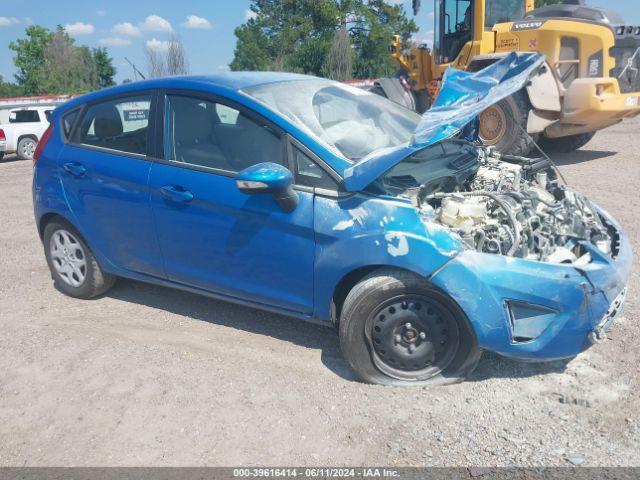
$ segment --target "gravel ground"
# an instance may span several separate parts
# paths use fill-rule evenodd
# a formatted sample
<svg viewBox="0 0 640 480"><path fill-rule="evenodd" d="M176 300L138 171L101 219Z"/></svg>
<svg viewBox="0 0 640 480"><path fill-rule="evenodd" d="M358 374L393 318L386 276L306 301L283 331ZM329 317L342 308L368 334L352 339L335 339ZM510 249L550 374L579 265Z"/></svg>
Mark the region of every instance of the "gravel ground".
<svg viewBox="0 0 640 480"><path fill-rule="evenodd" d="M104 298L86 302L67 298L53 288L34 226L31 203L31 163L8 158L0 163L0 187L3 199L0 227L0 465L100 466L301 465L523 466L566 465L640 466L640 408L638 267L634 266L625 314L610 333L610 340L567 363L520 364L487 353L468 383L431 389L378 387L357 383L339 354L337 336L329 329L164 288L123 280ZM639 121L632 121L601 132L585 149L557 159L567 180L608 209L627 228L637 256L640 243L640 148Z"/></svg>

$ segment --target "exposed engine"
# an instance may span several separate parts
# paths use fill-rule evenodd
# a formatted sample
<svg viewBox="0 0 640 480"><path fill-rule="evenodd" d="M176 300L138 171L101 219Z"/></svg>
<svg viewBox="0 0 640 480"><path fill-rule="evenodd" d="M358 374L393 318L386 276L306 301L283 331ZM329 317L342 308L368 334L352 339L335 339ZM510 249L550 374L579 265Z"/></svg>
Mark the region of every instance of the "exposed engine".
<svg viewBox="0 0 640 480"><path fill-rule="evenodd" d="M580 242L589 241L605 254L611 254L612 244L612 232L588 200L559 183L549 160L500 155L489 150L481 150L480 166L475 176L454 192L420 192L421 204L435 214L437 220L459 234L467 246L478 251L554 263L588 264L592 257Z"/></svg>

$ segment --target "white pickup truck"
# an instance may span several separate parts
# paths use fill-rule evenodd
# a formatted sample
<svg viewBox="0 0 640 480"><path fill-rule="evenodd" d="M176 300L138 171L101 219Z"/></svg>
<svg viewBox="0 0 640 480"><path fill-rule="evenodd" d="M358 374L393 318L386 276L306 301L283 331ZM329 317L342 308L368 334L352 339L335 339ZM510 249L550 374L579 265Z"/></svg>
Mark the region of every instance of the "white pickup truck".
<svg viewBox="0 0 640 480"><path fill-rule="evenodd" d="M49 125L49 118L51 113L55 107L51 106L40 106L36 107L27 107L9 110L9 123L0 125L0 160L6 154L11 154L16 153L21 159L31 159L35 151L37 144Z"/></svg>

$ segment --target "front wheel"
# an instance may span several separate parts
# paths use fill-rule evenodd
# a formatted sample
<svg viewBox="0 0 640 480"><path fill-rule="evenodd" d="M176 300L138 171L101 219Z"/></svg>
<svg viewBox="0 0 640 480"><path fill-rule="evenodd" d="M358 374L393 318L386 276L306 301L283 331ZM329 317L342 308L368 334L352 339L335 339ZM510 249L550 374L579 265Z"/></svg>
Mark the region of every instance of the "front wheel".
<svg viewBox="0 0 640 480"><path fill-rule="evenodd" d="M0 162L4 157L5 153L4 152L0 152Z"/></svg>
<svg viewBox="0 0 640 480"><path fill-rule="evenodd" d="M525 89L491 106L482 112L479 117L480 129L479 135L485 145L494 146L496 150L504 154L526 156L533 150L536 137L527 133L528 116L531 107Z"/></svg>
<svg viewBox="0 0 640 480"><path fill-rule="evenodd" d="M594 137L596 132L585 133L557 138L551 138L544 136L540 139L540 145L543 150L556 153L569 153L577 150L586 145Z"/></svg>
<svg viewBox="0 0 640 480"><path fill-rule="evenodd" d="M473 371L481 356L473 330L461 309L445 294L429 285L425 280L411 273L392 269L381 269L366 277L351 290L344 302L339 324L340 344L343 356L362 381L381 385L430 385L460 382Z"/></svg>

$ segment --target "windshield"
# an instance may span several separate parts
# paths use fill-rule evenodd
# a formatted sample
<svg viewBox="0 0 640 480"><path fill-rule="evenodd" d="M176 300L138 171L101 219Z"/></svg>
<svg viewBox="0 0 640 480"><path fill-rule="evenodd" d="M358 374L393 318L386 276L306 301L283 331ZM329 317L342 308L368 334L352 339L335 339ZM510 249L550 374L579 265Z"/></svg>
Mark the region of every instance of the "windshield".
<svg viewBox="0 0 640 480"><path fill-rule="evenodd" d="M339 83L327 80L317 79L266 84L242 90L247 94L262 102L291 121L298 127L315 138L333 151L352 161L357 161L378 150L401 145L409 142L420 120L420 115L376 94Z"/></svg>
<svg viewBox="0 0 640 480"><path fill-rule="evenodd" d="M486 4L485 23L486 28L491 29L496 24L522 19L525 13L525 4L524 0L487 0Z"/></svg>

